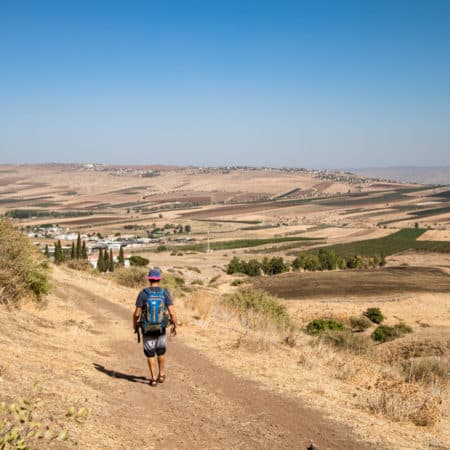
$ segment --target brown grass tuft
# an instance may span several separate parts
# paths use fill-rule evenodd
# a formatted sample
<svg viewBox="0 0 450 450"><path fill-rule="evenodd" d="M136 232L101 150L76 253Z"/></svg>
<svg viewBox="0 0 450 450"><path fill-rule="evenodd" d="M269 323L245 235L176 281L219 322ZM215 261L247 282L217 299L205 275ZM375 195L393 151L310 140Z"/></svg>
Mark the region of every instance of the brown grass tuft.
<svg viewBox="0 0 450 450"><path fill-rule="evenodd" d="M422 389L417 385L389 377L385 378L381 376L368 398L367 403L370 410L375 413L384 416L393 421L411 420L415 425L426 426L433 425L439 421L442 414L440 406L442 403L441 393L437 391L433 393Z"/></svg>
<svg viewBox="0 0 450 450"><path fill-rule="evenodd" d="M403 362L402 365L402 369L406 379L409 382L440 383L446 383L449 379L449 363L448 358L432 356L428 357L413 358Z"/></svg>
<svg viewBox="0 0 450 450"><path fill-rule="evenodd" d="M216 302L215 297L209 292L203 289L199 289L190 294L186 299L185 302L186 307L190 309L194 314L194 318L200 320L207 320L211 313L213 307Z"/></svg>

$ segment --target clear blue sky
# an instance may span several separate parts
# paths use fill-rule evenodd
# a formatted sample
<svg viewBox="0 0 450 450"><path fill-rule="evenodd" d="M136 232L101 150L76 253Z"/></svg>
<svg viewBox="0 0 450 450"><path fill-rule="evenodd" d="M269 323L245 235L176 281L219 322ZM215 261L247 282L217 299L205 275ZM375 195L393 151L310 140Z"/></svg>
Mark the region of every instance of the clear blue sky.
<svg viewBox="0 0 450 450"><path fill-rule="evenodd" d="M0 163L51 162L157 163L206 165L235 164L317 167L350 167L408 165L450 165L450 0L336 1L188 1L1 1L0 6Z"/></svg>

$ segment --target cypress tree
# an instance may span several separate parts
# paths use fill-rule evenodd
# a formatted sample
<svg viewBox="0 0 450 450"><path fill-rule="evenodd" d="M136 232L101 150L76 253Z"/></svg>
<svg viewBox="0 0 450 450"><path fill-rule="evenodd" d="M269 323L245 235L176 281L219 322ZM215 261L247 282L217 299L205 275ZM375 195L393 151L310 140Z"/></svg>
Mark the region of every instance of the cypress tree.
<svg viewBox="0 0 450 450"><path fill-rule="evenodd" d="M103 272L103 249L101 248L100 247L99 254L97 262L97 268L99 272Z"/></svg>
<svg viewBox="0 0 450 450"><path fill-rule="evenodd" d="M124 255L123 248L121 245L119 252L118 261L119 265L124 266Z"/></svg>
<svg viewBox="0 0 450 450"><path fill-rule="evenodd" d="M109 258L108 251L107 247L104 251L103 258L103 271L106 272L109 270Z"/></svg>
<svg viewBox="0 0 450 450"><path fill-rule="evenodd" d="M59 240L55 243L54 260L55 264L60 264L62 261L62 248L61 243Z"/></svg>
<svg viewBox="0 0 450 450"><path fill-rule="evenodd" d="M103 261L102 265L103 269L103 272L107 272L108 271L109 261L108 249L106 247L103 252Z"/></svg>
<svg viewBox="0 0 450 450"><path fill-rule="evenodd" d="M80 259L81 257L81 250L82 252L81 245L81 237L79 232L77 237L76 252L76 259Z"/></svg>
<svg viewBox="0 0 450 450"><path fill-rule="evenodd" d="M49 258L49 253L48 244L46 244L45 247L44 253L45 257Z"/></svg>
<svg viewBox="0 0 450 450"><path fill-rule="evenodd" d="M112 272L114 271L114 266L113 253L111 248L109 255L109 271Z"/></svg>
<svg viewBox="0 0 450 450"><path fill-rule="evenodd" d="M81 258L87 260L88 258L86 244L84 240L82 243L81 256Z"/></svg>
<svg viewBox="0 0 450 450"><path fill-rule="evenodd" d="M75 244L72 240L71 256L71 260L74 260L76 256L75 249Z"/></svg>

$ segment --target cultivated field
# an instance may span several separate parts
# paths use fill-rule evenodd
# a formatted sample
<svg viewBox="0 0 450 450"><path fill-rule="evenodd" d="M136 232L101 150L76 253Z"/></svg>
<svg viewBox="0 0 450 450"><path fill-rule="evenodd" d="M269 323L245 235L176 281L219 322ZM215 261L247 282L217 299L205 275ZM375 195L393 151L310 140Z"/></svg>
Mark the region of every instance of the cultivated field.
<svg viewBox="0 0 450 450"><path fill-rule="evenodd" d="M293 299L300 300L314 298L324 299L343 298L356 298L358 302L363 298L374 301L380 301L380 297L389 296L396 294L429 292L430 293L450 293L450 276L444 272L438 269L422 267L406 267L402 266L371 270L315 272L311 273L290 273L281 275L275 278L261 277L256 278L253 283L257 287L265 290L276 296L289 300Z"/></svg>

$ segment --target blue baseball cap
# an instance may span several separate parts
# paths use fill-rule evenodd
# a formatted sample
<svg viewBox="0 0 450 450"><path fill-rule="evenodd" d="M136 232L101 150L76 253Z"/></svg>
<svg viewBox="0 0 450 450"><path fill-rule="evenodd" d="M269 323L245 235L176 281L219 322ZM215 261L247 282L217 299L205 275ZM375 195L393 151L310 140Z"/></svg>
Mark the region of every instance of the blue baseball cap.
<svg viewBox="0 0 450 450"><path fill-rule="evenodd" d="M148 274L147 277L149 280L160 281L161 279L161 271L157 269L151 269Z"/></svg>

